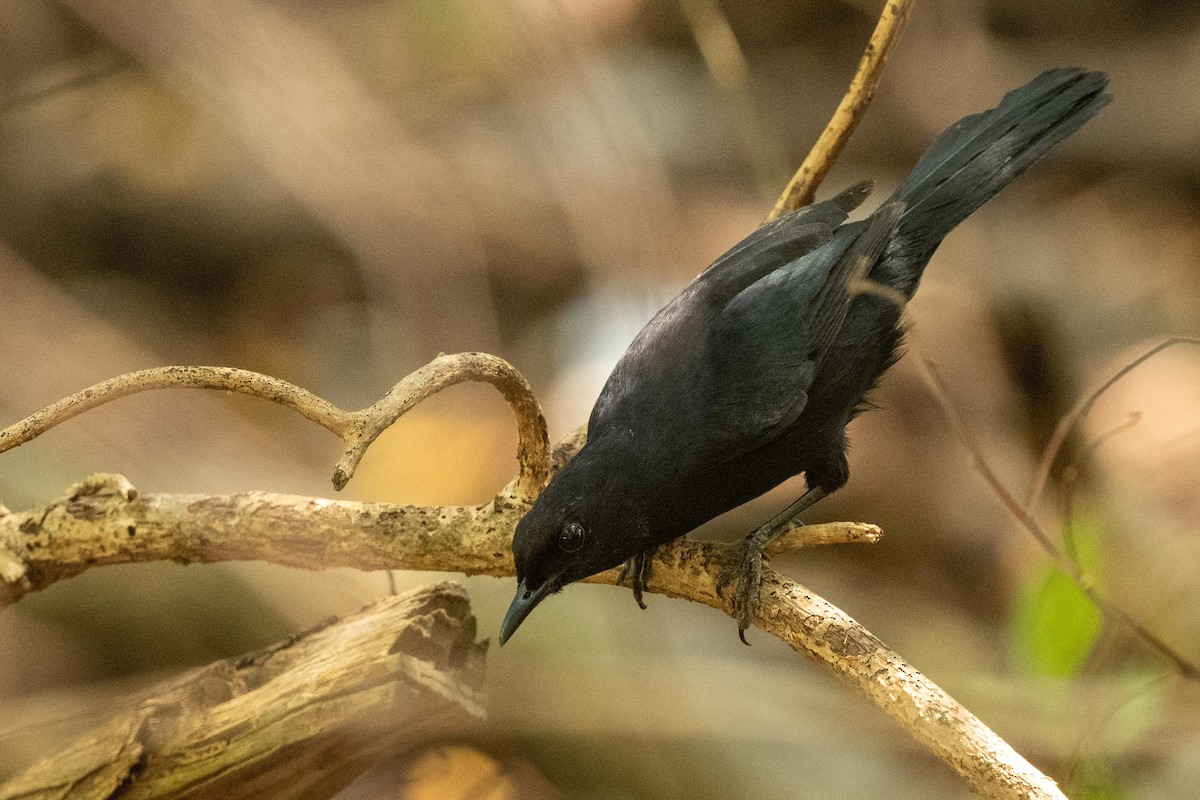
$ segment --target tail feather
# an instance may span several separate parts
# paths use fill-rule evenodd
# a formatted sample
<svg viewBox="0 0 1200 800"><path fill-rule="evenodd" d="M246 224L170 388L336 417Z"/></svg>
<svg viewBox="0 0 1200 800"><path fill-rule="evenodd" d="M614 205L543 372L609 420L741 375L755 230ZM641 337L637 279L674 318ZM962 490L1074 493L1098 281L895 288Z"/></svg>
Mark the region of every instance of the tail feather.
<svg viewBox="0 0 1200 800"><path fill-rule="evenodd" d="M1104 93L1108 78L1102 73L1069 68L1047 71L1024 86L1008 93L996 108L964 118L943 132L928 148L892 199L907 205L890 245L870 277L910 296L915 291L923 270L944 236L1054 146L1077 130L1112 99Z"/></svg>

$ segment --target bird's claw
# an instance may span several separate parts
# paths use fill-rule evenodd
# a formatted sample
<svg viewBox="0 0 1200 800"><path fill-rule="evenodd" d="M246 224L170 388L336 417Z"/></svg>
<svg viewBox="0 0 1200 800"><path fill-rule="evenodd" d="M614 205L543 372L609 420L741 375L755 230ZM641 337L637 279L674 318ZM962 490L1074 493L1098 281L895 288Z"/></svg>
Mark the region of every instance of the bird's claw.
<svg viewBox="0 0 1200 800"><path fill-rule="evenodd" d="M617 585L623 585L628 577L636 603L642 610L646 610L647 606L642 598L650 575L653 551L645 551L634 556L625 562L622 567L617 579Z"/></svg>
<svg viewBox="0 0 1200 800"><path fill-rule="evenodd" d="M732 590L729 600L732 615L738 620L738 635L743 644L749 645L744 632L749 628L751 620L758 610L764 555L760 546L752 535L746 538L743 553L739 563L729 568L718 580L717 590L718 596L725 600L725 590Z"/></svg>

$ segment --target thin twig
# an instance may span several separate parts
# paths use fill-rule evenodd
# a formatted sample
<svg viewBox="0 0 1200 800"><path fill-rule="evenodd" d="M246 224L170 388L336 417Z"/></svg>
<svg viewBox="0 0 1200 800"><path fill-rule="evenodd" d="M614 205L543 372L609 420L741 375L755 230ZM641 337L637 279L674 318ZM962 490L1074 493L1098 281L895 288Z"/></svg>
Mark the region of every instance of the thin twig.
<svg viewBox="0 0 1200 800"><path fill-rule="evenodd" d="M1071 430L1087 415L1097 400L1111 387L1134 369L1167 348L1180 344L1200 344L1200 337L1184 336L1173 336L1156 345L1121 368L1093 392L1081 398L1059 422L1046 446L1038 465L1030 495L1025 507L1031 513L1040 502L1048 482L1052 467Z"/></svg>
<svg viewBox="0 0 1200 800"><path fill-rule="evenodd" d="M1063 778L1063 783L1073 790L1076 785L1077 774L1087 755L1100 747L1105 738L1111 736L1114 730L1114 723L1118 714L1133 705L1134 702L1145 698L1149 692L1165 682L1168 674L1154 674L1139 685L1126 691L1124 696L1111 701L1107 699L1092 710L1095 715L1089 724L1085 725L1067 762L1069 766ZM1096 796L1080 786L1079 796Z"/></svg>
<svg viewBox="0 0 1200 800"><path fill-rule="evenodd" d="M1070 465L1062 471L1063 491L1063 523L1062 535L1064 548L1068 557L1082 568L1074 535L1074 501L1075 491L1083 464L1098 448L1111 439L1135 427L1141 419L1141 412L1131 412L1126 421L1101 434L1081 448Z"/></svg>
<svg viewBox="0 0 1200 800"><path fill-rule="evenodd" d="M791 180L765 221L769 223L783 214L797 209L812 202L816 192L842 151L873 98L888 57L899 38L915 0L888 0L861 59L856 73L845 95L817 142Z"/></svg>
<svg viewBox="0 0 1200 800"><path fill-rule="evenodd" d="M400 381L376 403L360 411L345 411L304 389L287 382L247 370L208 366L167 366L117 376L65 398L0 431L0 453L15 448L74 416L112 401L144 391L173 388L224 390L255 396L291 409L341 438L346 448L334 471L333 484L339 491L347 484L370 444L388 427L420 401L452 385L466 381L488 382L497 387L509 402L517 422L519 473L515 489L518 501L529 503L540 493L548 473L548 448L546 426L538 401L524 378L507 361L482 352L440 356Z"/></svg>
<svg viewBox="0 0 1200 800"><path fill-rule="evenodd" d="M951 398L936 364L924 356L918 356L917 361L927 385L961 441L971 455L976 468L1006 507L1061 567L1065 565L1069 575L1078 571L1058 546L1026 509L1016 499L992 469L969 427Z"/></svg>
<svg viewBox="0 0 1200 800"><path fill-rule="evenodd" d="M1098 592L1093 577L1089 575L1057 545L1027 509L1021 505L992 469L962 416L951 399L934 363L923 356L918 361L927 385L974 461L974 465L1008 510L1047 552L1057 568L1070 578L1081 591L1108 617L1120 621L1173 665L1183 677L1193 680L1200 680L1200 669L1168 644Z"/></svg>
<svg viewBox="0 0 1200 800"><path fill-rule="evenodd" d="M0 431L0 453L19 446L56 426L84 412L122 398L145 391L173 388L210 389L234 392L259 397L289 408L342 438L348 437L353 422L351 415L308 391L282 380L242 369L207 366L166 366L129 373L108 379L60 400Z"/></svg>

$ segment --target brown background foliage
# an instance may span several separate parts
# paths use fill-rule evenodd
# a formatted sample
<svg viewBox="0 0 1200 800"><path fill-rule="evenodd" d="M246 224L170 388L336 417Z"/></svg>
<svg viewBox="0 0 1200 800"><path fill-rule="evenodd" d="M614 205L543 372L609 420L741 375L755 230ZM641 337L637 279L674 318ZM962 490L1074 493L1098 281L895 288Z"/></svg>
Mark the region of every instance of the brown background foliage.
<svg viewBox="0 0 1200 800"><path fill-rule="evenodd" d="M583 420L610 366L646 318L702 267L756 225L835 107L874 23L875 2L721 2L750 67L747 87L726 92L704 64L679 3L654 0L164 3L16 0L0 9L0 412L6 424L76 389L119 373L166 363L217 363L264 371L356 408L441 351L486 350L511 360L538 390L556 439ZM1185 0L922 0L871 109L823 193L872 176L886 193L939 130L1047 67L1076 64L1111 72L1116 103L950 237L910 309L915 347L936 361L995 469L1023 497L1050 429L1079 394L1162 335L1200 327L1200 9ZM966 789L877 714L765 636L743 649L726 618L656 597L642 614L623 591L579 585L538 611L511 645L489 655L490 730L476 751L435 754L402 766L405 775L538 781L525 756L567 797L817 796L961 797ZM888 533L879 546L806 552L780 565L850 612L1080 797L1192 797L1200 783L1200 695L1119 631L1102 632L1078 676L1051 677L1029 657L1017 609L1044 577L1043 557L981 482L908 358L882 384L873 410L852 426L851 484L813 516L874 521ZM117 696L157 675L253 648L386 591L383 576L339 571L314 575L248 564L214 567L138 566L96 571L24 601L0 619L0 776L97 718ZM1104 585L1130 611L1194 660L1200 656L1200 352L1177 347L1140 368L1101 400L1071 452L1140 412L1139 423L1079 460L1077 481L1056 480L1041 517L1059 532L1068 498L1075 529L1096 542ZM282 410L246 398L183 393L139 396L91 413L0 459L0 501L15 509L46 500L91 470L120 472L145 491L273 490L326 496L336 440ZM489 386L463 386L428 401L381 438L344 494L351 498L432 504L485 502L514 472L510 411ZM701 535L737 536L796 494L794 483L710 526ZM495 631L512 589L509 581L468 580L483 632ZM50 717L64 721L32 735L21 727Z"/></svg>

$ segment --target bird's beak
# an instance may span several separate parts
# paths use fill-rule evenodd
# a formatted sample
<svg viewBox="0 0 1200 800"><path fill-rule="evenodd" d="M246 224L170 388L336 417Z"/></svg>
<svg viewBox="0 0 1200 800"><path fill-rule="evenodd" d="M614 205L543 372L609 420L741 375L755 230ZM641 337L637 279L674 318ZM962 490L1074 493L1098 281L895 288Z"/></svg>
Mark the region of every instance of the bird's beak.
<svg viewBox="0 0 1200 800"><path fill-rule="evenodd" d="M524 620L532 611L552 590L556 583L556 577L547 580L535 590L529 590L524 580L519 583L516 594L502 624L499 639L501 647L508 640Z"/></svg>

